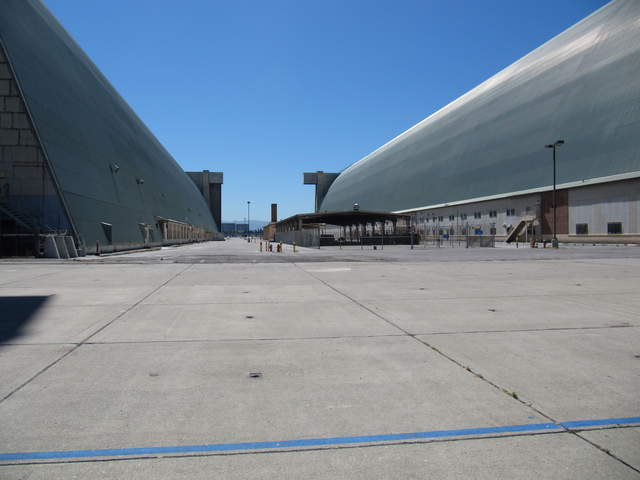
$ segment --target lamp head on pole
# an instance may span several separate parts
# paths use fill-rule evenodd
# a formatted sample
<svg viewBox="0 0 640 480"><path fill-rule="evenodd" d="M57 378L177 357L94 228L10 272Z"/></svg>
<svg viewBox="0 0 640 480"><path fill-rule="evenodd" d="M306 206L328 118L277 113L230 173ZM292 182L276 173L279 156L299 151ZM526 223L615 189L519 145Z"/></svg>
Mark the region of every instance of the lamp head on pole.
<svg viewBox="0 0 640 480"><path fill-rule="evenodd" d="M554 143L545 145L545 148L555 148L560 146L564 144L565 142L564 140L560 139L561 140L558 140Z"/></svg>

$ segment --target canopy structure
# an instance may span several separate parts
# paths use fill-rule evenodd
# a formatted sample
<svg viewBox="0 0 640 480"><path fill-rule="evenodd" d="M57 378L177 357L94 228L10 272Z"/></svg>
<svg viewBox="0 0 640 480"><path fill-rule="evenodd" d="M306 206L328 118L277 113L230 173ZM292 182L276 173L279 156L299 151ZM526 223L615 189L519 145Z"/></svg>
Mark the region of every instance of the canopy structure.
<svg viewBox="0 0 640 480"><path fill-rule="evenodd" d="M294 243L301 246L315 247L337 245L364 245L391 242L395 244L411 244L415 238L411 228L411 216L407 214L400 214L378 211L351 210L347 211L312 213L298 214L287 218L275 224L275 241L287 243Z"/></svg>
<svg viewBox="0 0 640 480"><path fill-rule="evenodd" d="M311 226L315 227L319 224L325 224L345 227L350 226L374 224L383 224L387 222L391 222L395 228L398 222L402 223L407 226L410 225L411 217L406 214L398 214L386 212L352 210L350 211L312 213L298 214L282 220L276 223L276 231L281 232L301 230L307 226Z"/></svg>

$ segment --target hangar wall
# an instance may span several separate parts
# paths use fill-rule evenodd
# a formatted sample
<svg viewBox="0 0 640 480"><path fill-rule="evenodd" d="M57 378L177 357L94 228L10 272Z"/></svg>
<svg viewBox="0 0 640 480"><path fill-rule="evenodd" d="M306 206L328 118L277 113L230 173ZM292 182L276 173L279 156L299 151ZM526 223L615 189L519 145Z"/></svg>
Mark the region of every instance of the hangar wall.
<svg viewBox="0 0 640 480"><path fill-rule="evenodd" d="M611 230L617 228L614 224L620 224L620 232L615 234L622 240L635 235L640 241L640 179L628 181L597 185L569 190L569 231L570 235L582 235L587 238L614 234ZM576 229L581 229L581 234Z"/></svg>
<svg viewBox="0 0 640 480"><path fill-rule="evenodd" d="M465 203L418 211L413 214L413 222L417 232L422 237L431 237L445 234L454 235L495 235L503 238L518 222L521 217L540 217L541 209L541 198L539 194L529 194L510 198L506 198L476 202ZM535 224L539 229L540 221Z"/></svg>
<svg viewBox="0 0 640 480"><path fill-rule="evenodd" d="M640 179L630 179L568 188L560 187L557 191L557 224L556 232L560 241L579 243L640 243ZM553 231L552 224L553 213L552 192L544 191L534 193L473 202L460 202L450 205L418 210L412 213L415 229L421 236L430 238L444 234L455 235L479 234L493 235L503 240L521 219L532 219L532 226L527 235L523 232L521 239L551 240Z"/></svg>
<svg viewBox="0 0 640 480"><path fill-rule="evenodd" d="M336 211L348 209L356 202L362 209L403 212L434 212L449 204L462 202L478 204L496 197L516 199L528 194L551 190L553 176L551 152L544 146L562 138L566 142L558 152L557 182L577 188L583 182L606 182L615 177L640 178L640 48L640 2L633 0L615 0L605 6L343 171L331 186L321 206L321 211ZM600 190L614 195L616 187Z"/></svg>
<svg viewBox="0 0 640 480"><path fill-rule="evenodd" d="M0 43L8 61L8 66L16 81L17 95L22 98L26 115L35 133L34 143L38 144L77 243L91 251L98 242L102 252L221 237L206 203L196 186L54 17L39 0L4 0L0 12ZM166 232L173 232L169 239Z"/></svg>

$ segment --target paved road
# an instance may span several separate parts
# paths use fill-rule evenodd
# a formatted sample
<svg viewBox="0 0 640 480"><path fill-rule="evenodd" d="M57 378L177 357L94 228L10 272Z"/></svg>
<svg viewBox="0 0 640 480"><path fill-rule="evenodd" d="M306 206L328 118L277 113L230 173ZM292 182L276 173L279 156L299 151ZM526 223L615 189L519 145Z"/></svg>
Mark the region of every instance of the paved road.
<svg viewBox="0 0 640 480"><path fill-rule="evenodd" d="M519 248L512 244L497 243L495 248L465 248L456 244L440 247L432 245L416 245L413 249L408 246L377 246L375 251L372 246L305 248L297 247L295 253L292 246L284 244L282 253L270 252L260 248L260 241L254 239L253 243L248 243L241 239L235 238L222 243L213 242L196 245L166 247L155 250L98 257L90 256L76 260L103 263L303 263L330 262L438 262L485 261L558 260L640 258L640 246L604 246L578 245L564 246L560 249L544 248L531 249L520 244Z"/></svg>
<svg viewBox="0 0 640 480"><path fill-rule="evenodd" d="M279 254L259 253L257 245L236 240L116 256L62 262L2 261L0 269L0 479L137 478L159 479L252 478L640 478L640 250L636 247L566 247L557 251L537 249L414 249L393 246L382 251L304 250Z"/></svg>

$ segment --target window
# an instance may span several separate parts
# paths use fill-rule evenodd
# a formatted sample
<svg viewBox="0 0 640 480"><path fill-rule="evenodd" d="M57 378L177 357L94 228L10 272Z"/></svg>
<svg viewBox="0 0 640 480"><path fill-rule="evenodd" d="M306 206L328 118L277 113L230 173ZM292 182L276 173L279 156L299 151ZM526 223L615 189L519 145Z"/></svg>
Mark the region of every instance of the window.
<svg viewBox="0 0 640 480"><path fill-rule="evenodd" d="M482 215L481 212L474 212L474 218L476 219L480 219Z"/></svg>
<svg viewBox="0 0 640 480"><path fill-rule="evenodd" d="M496 227L491 227L490 230L490 235L496 235Z"/></svg>
<svg viewBox="0 0 640 480"><path fill-rule="evenodd" d="M509 216L515 216L516 214L515 212L515 208L510 208L506 209L506 215Z"/></svg>
<svg viewBox="0 0 640 480"><path fill-rule="evenodd" d="M454 221L455 219L455 215L449 215L449 219L450 221Z"/></svg>
<svg viewBox="0 0 640 480"><path fill-rule="evenodd" d="M622 234L622 223L620 222L610 222L612 223L607 223L607 233L610 234Z"/></svg>
<svg viewBox="0 0 640 480"><path fill-rule="evenodd" d="M493 210L492 209L489 213L489 217L495 218L496 216L497 218L497 211Z"/></svg>
<svg viewBox="0 0 640 480"><path fill-rule="evenodd" d="M588 233L588 224L584 223L580 223L582 224L576 224L576 234L579 235L587 235Z"/></svg>
<svg viewBox="0 0 640 480"><path fill-rule="evenodd" d="M461 215L460 213L460 218L461 220L465 220L467 219L467 215L466 213L462 213Z"/></svg>
<svg viewBox="0 0 640 480"><path fill-rule="evenodd" d="M444 218L443 216L439 216L438 219L439 222L441 222L445 219Z"/></svg>

